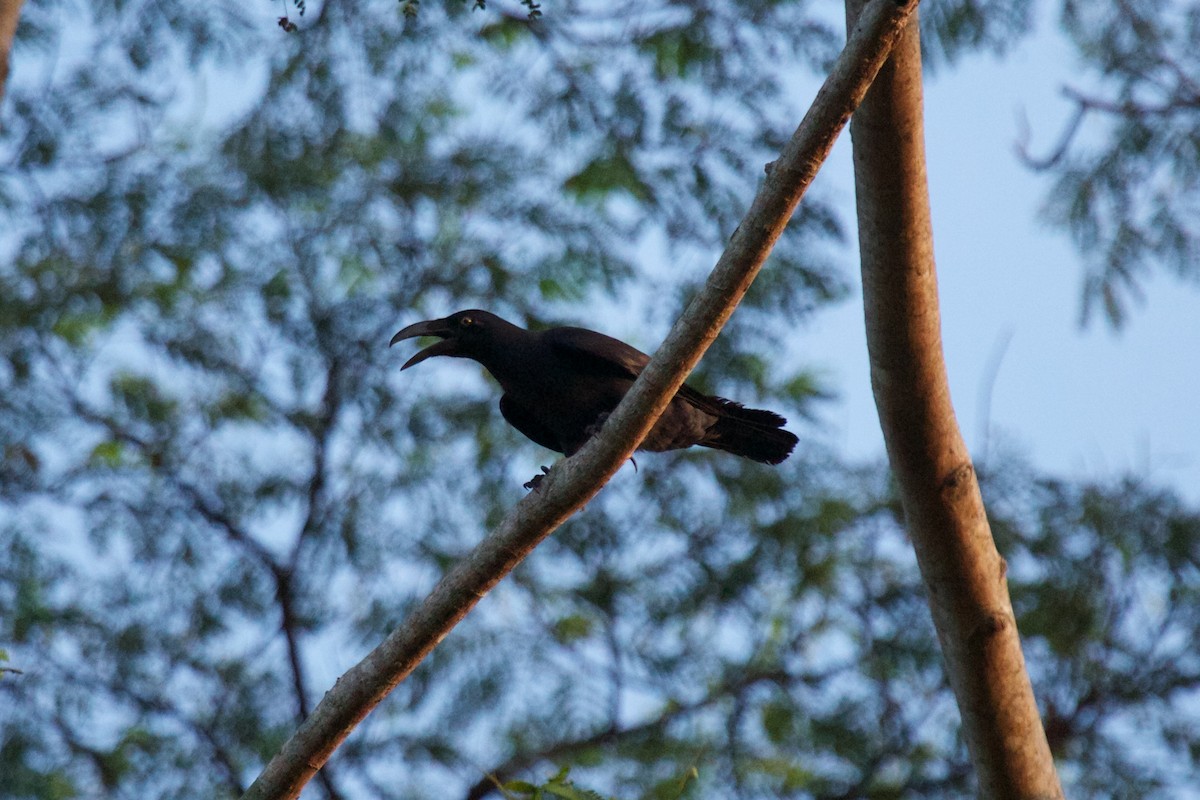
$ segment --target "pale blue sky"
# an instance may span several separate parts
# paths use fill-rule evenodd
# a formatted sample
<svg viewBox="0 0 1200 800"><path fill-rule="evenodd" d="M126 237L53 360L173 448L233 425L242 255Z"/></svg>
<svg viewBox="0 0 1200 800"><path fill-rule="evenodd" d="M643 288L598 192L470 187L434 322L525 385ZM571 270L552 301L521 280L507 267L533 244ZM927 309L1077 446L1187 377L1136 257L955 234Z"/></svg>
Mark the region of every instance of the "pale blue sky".
<svg viewBox="0 0 1200 800"><path fill-rule="evenodd" d="M1059 88L1082 80L1069 48L1052 25L1043 20L1039 32L1002 59L976 54L930 78L926 92L928 156L947 360L957 415L973 454L980 458L986 422L992 449L1016 445L1042 468L1068 476L1103 478L1130 471L1169 483L1200 502L1200 414L1193 410L1200 391L1200 292L1162 276L1147 287L1147 303L1134 309L1125 328L1116 335L1098 317L1086 331L1078 328L1082 264L1065 234L1038 220L1050 179L1026 170L1014 155L1023 117L1028 120L1035 154L1050 151L1072 109ZM824 408L832 444L854 458L879 458L884 450L869 385L861 305L858 291L846 303L819 312L813 323L799 332L795 348L804 364L822 370L841 397ZM836 202L843 220L852 225L854 212L849 136L844 133L817 183L823 200ZM182 125L233 118L247 98L210 77L198 84ZM797 76L796 121L819 85L816 76ZM998 348L1008 340L988 403L988 380ZM857 279L854 253L848 246L841 257L848 276ZM262 76L243 78L244 95L254 95ZM275 8L263 6L263 26L273 31ZM617 322L601 327L618 336L626 333Z"/></svg>
<svg viewBox="0 0 1200 800"><path fill-rule="evenodd" d="M926 88L927 153L942 304L943 334L953 398L961 427L975 458L982 458L986 426L990 452L1016 447L1041 468L1065 476L1104 479L1129 471L1168 483L1200 502L1200 413L1193 411L1200 392L1200 291L1161 276L1146 287L1147 303L1134 308L1123 330L1115 334L1099 315L1086 330L1078 327L1083 261L1065 234L1039 219L1051 178L1033 173L1020 164L1015 149L1025 119L1034 155L1050 152L1073 108L1060 92L1062 85L1087 86L1067 44L1045 12L1037 32L1003 58L975 54L929 77ZM869 384L860 292L846 302L819 312L794 347L805 365L821 370L841 397L824 408L832 444L851 458L882 458L883 445ZM822 200L835 202L845 223L853 225L854 207L849 134L844 132L816 184ZM796 122L820 84L817 76L797 75ZM857 283L855 252L848 246L842 256L847 275ZM616 335L629 334L616 319L601 328ZM989 376L1004 342L1003 356L989 394Z"/></svg>
<svg viewBox="0 0 1200 800"><path fill-rule="evenodd" d="M926 137L946 354L955 408L974 457L980 458L986 415L991 429L991 449L1016 445L1038 466L1065 476L1100 478L1131 472L1171 483L1193 500L1200 500L1200 416L1195 398L1200 394L1200 292L1163 276L1148 286L1146 305L1135 307L1125 327L1115 335L1100 316L1085 330L1078 326L1083 268L1080 256L1063 233L1039 220L1050 179L1023 168L1015 153L1023 114L1029 121L1035 155L1051 150L1072 108L1059 92L1062 84L1082 85L1068 47L1054 29L1043 29L1003 59L976 55L929 78L926 89ZM843 398L825 416L836 428L833 442L854 457L881 455L882 443L869 385L860 295L856 287L854 298L837 309L818 313L816 324L802 334L804 352L832 377ZM843 136L821 182L832 193L846 220L854 220L848 134ZM988 376L995 353L1010 334L991 394L990 415L986 414Z"/></svg>

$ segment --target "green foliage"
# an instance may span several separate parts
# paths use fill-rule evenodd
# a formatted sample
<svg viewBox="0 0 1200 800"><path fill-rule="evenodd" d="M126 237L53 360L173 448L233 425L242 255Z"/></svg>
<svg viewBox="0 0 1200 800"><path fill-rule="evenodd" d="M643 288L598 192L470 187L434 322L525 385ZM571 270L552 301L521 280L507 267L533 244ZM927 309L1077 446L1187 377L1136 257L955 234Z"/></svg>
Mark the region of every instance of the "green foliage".
<svg viewBox="0 0 1200 800"><path fill-rule="evenodd" d="M1116 4L1063 3L1062 26L1088 68L1078 83L1064 88L1078 114L1051 155L1034 165L1054 179L1047 205L1051 220L1067 229L1089 265L1084 284L1081 323L1099 311L1117 328L1127 319L1130 303L1142 300L1141 285L1158 269L1193 283L1200 277L1200 235L1194 223L1200 203L1200 99L1195 80L1200 73L1200 57L1194 45L1200 32L1200 10L1193 3L1139 1Z"/></svg>
<svg viewBox="0 0 1200 800"><path fill-rule="evenodd" d="M922 5L919 10L922 30L923 60L932 68L954 63L965 55L985 50L1001 55L1032 30L1034 5L1030 0L940 0Z"/></svg>
<svg viewBox="0 0 1200 800"><path fill-rule="evenodd" d="M661 78L683 78L710 63L717 54L706 39L696 35L696 31L688 26L679 28L665 28L654 32L638 41L638 46L650 53L653 57L656 73Z"/></svg>
<svg viewBox="0 0 1200 800"><path fill-rule="evenodd" d="M8 651L4 649L0 649L0 679L3 679L7 675L18 675L22 674L22 670L12 667L4 666L5 663L9 661Z"/></svg>
<svg viewBox="0 0 1200 800"><path fill-rule="evenodd" d="M580 171L571 176L564 182L563 187L566 191L581 200L603 200L615 192L624 192L635 199L644 202L650 200L651 190L639 176L637 170L625 154L616 153L611 155L599 156L591 161Z"/></svg>
<svg viewBox="0 0 1200 800"><path fill-rule="evenodd" d="M1049 177L1046 219L1067 232L1083 256L1087 270L1083 280L1080 322L1086 325L1098 312L1118 329L1127 319L1132 305L1143 300L1142 285L1160 270L1193 284L1200 278L1200 234L1193 222L1200 210L1200 94L1197 88L1200 58L1194 45L1200 35L1200 9L1194 3L1151 0L1091 3L1063 0L1057 15L1062 31L1074 49L1080 69L1077 76L1062 88L1075 113L1047 154L1023 153L1027 165ZM982 48L1002 54L1033 29L1033 5L1029 0L951 0L921 5L925 61L936 68ZM1055 131L1037 131L1051 137Z"/></svg>
<svg viewBox="0 0 1200 800"><path fill-rule="evenodd" d="M1183 709L1200 687L1200 661L1187 643L1197 624L1195 612L1200 594L1200 516L1172 494L1130 478L1110 485L1071 485L1057 480L1023 486L1019 505L1034 504L1037 519L1017 524L1011 515L1026 516L1029 509L1016 510L1011 495L992 502L997 538L1010 563L1009 579L1035 686L1044 687L1040 694L1049 741L1057 758L1106 762L1105 776L1080 775L1080 790L1099 797L1118 787L1119 796L1148 795L1159 785L1168 795L1170 780L1147 765L1178 763L1181 770L1194 772L1197 762L1191 746L1175 735L1188 712ZM1139 749L1122 744L1118 720L1137 720ZM1083 729L1095 730L1098 735L1079 738Z"/></svg>
<svg viewBox="0 0 1200 800"><path fill-rule="evenodd" d="M399 0L402 13L406 18L416 18L420 12L420 0ZM532 21L542 16L541 5L535 0L521 0L521 5L527 9L527 20ZM487 10L486 0L458 0L458 4L465 5L469 2L472 10ZM516 19L511 16L506 19ZM301 6L301 15L304 10Z"/></svg>
<svg viewBox="0 0 1200 800"><path fill-rule="evenodd" d="M540 785L518 780L505 783L501 790L507 798L530 798L530 800L550 800L550 798L562 798L562 800L611 800L596 792L576 786L568 778L569 768L562 768L552 778Z"/></svg>

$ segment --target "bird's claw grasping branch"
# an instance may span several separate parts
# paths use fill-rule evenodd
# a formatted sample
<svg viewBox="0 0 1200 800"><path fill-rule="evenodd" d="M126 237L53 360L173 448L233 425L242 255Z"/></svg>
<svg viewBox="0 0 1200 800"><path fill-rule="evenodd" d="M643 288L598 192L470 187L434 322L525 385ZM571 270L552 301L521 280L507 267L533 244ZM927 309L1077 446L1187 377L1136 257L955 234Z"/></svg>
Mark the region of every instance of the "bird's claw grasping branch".
<svg viewBox="0 0 1200 800"><path fill-rule="evenodd" d="M550 474L550 468L543 465L541 468L543 474L535 475L527 482L523 484L523 488L534 491L537 491L545 476Z"/></svg>

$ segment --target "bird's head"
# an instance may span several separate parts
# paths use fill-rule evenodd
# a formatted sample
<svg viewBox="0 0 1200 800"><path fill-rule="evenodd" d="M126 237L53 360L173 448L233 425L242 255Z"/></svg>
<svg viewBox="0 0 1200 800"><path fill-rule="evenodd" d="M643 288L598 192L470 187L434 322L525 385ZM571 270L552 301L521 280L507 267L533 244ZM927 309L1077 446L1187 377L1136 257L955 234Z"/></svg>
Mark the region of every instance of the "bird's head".
<svg viewBox="0 0 1200 800"><path fill-rule="evenodd" d="M504 321L485 311L473 309L456 312L445 318L417 322L402 329L393 336L389 346L406 339L430 336L438 337L442 340L421 350L408 360L401 368L401 371L434 356L447 356L471 358L478 358L490 335Z"/></svg>

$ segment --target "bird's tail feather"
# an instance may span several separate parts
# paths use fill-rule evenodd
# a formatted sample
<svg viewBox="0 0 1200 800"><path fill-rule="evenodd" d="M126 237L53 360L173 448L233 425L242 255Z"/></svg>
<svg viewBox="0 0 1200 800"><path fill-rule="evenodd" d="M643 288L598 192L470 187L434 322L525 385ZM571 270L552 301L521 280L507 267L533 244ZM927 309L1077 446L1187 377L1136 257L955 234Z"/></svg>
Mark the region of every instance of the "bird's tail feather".
<svg viewBox="0 0 1200 800"><path fill-rule="evenodd" d="M717 403L720 409L717 420L699 444L768 464L777 464L788 458L798 441L796 436L781 427L787 422L782 416L770 411L746 408L735 402L711 396L708 401Z"/></svg>

